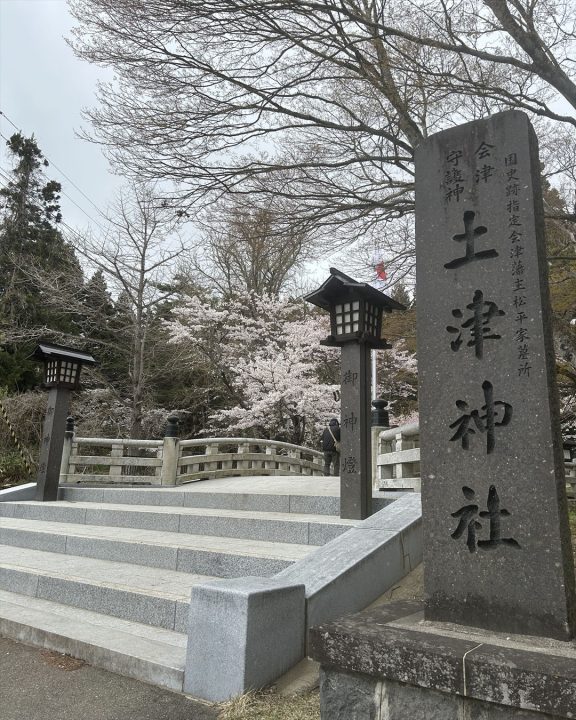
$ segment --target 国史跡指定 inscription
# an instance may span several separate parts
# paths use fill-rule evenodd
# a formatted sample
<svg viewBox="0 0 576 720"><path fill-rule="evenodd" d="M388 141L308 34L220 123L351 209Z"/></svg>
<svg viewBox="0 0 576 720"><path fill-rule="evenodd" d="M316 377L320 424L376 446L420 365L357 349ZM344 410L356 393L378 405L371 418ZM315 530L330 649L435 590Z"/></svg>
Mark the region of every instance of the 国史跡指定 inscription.
<svg viewBox="0 0 576 720"><path fill-rule="evenodd" d="M566 638L574 631L574 578L563 488L563 467L558 423L537 150L534 134L525 115L512 111L442 132L426 140L416 151L417 268L421 462L425 549L426 619L458 622L489 629Z"/></svg>

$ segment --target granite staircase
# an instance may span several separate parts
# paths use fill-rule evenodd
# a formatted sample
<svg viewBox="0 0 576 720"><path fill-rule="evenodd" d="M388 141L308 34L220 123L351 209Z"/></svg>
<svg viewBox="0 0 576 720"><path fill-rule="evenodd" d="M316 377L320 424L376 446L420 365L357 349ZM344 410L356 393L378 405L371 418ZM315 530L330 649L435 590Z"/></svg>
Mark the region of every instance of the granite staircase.
<svg viewBox="0 0 576 720"><path fill-rule="evenodd" d="M46 504L28 500L0 502L0 635L82 658L91 664L181 692L185 662L190 594L194 585L214 578L250 576L270 577L284 570L359 523L338 518L339 497L323 495L255 492L202 491L202 482L180 488L61 488L59 501Z"/></svg>

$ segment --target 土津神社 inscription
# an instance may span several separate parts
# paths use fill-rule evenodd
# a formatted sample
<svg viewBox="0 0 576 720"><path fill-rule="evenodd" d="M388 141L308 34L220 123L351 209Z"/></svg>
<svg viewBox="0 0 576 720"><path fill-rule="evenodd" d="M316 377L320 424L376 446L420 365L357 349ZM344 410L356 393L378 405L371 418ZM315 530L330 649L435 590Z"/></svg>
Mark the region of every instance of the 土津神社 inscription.
<svg viewBox="0 0 576 720"><path fill-rule="evenodd" d="M492 630L568 639L575 630L574 575L568 527L554 369L537 144L526 115L511 111L442 132L426 140L416 151L416 188L418 323L422 495L425 545L425 619L450 621Z"/></svg>

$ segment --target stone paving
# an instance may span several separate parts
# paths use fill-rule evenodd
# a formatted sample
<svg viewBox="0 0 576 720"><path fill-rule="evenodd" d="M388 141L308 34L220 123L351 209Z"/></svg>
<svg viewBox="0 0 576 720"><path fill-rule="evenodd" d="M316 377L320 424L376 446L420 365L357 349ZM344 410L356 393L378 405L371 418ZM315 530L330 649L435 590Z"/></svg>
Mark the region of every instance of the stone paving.
<svg viewBox="0 0 576 720"><path fill-rule="evenodd" d="M178 693L173 692L82 663L66 663L66 659L41 649L32 647L0 637L0 694L2 705L1 714L2 720L45 720L50 717L56 720L112 720L215 720L218 716L218 709Z"/></svg>

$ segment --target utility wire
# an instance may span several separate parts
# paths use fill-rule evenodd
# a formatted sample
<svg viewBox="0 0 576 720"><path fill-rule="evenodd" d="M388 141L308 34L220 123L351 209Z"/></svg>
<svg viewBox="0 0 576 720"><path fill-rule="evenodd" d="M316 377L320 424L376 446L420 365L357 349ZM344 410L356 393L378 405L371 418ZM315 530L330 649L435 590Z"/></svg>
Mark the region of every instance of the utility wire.
<svg viewBox="0 0 576 720"><path fill-rule="evenodd" d="M57 225L58 228L61 227L66 229L73 237L73 239L77 239L83 242L83 237L77 230L73 228L64 221L61 220ZM10 178L8 174L0 167L0 178L10 183Z"/></svg>
<svg viewBox="0 0 576 720"><path fill-rule="evenodd" d="M61 194L67 197L69 201L73 203L82 212L105 233L107 232L107 229L104 227L97 221L93 218L72 198L65 192L61 190ZM4 170L2 175L9 183L11 179ZM0 136L5 137L1 134L0 132ZM1 167L0 170L3 170Z"/></svg>
<svg viewBox="0 0 576 720"><path fill-rule="evenodd" d="M18 132L22 132L21 131L5 114L1 109L0 111L0 115L4 117Z"/></svg>
<svg viewBox="0 0 576 720"><path fill-rule="evenodd" d="M63 195L79 209L85 215L96 225L104 232L108 230L104 227L88 213L65 191L61 189L60 192ZM1 137L8 142L8 140L4 134L0 133L0 137ZM104 215L105 218L110 222L109 218Z"/></svg>
<svg viewBox="0 0 576 720"><path fill-rule="evenodd" d="M44 156L49 163L86 199L107 222L111 220L74 181L61 169L43 152ZM72 198L66 192L62 191L62 194L66 197L92 221L106 233L106 230L100 223L91 216ZM22 132L8 116L0 109L0 116L4 117L20 134ZM8 142L9 140L0 132L1 137Z"/></svg>

